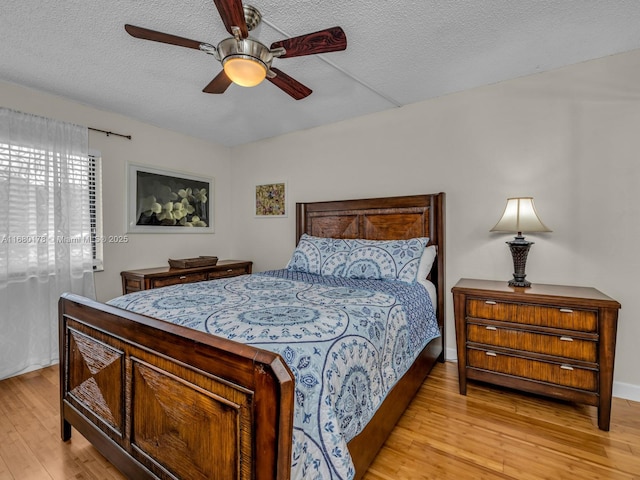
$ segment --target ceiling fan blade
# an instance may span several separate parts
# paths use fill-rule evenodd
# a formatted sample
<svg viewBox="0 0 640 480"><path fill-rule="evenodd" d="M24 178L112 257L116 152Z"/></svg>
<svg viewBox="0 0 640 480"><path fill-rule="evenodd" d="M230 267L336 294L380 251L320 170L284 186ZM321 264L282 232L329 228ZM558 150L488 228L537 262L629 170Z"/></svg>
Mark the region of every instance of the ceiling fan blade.
<svg viewBox="0 0 640 480"><path fill-rule="evenodd" d="M132 36L138 38L175 45L195 49L200 51L200 46L203 42L193 40L173 35L148 29L127 24L125 24L125 30Z"/></svg>
<svg viewBox="0 0 640 480"><path fill-rule="evenodd" d="M271 78L267 75L267 80L268 80L296 100L300 100L308 96L312 93L312 90L307 87L278 69L271 67L271 71L277 75Z"/></svg>
<svg viewBox="0 0 640 480"><path fill-rule="evenodd" d="M223 69L203 90L204 93L221 94L225 92L232 82L225 73Z"/></svg>
<svg viewBox="0 0 640 480"><path fill-rule="evenodd" d="M240 30L240 36L243 38L247 38L249 33L244 14L243 4L241 0L213 0L216 6L222 19L226 29L230 34L234 35L232 27L237 26Z"/></svg>
<svg viewBox="0 0 640 480"><path fill-rule="evenodd" d="M332 52L336 51L345 50L347 46L346 34L341 27L333 27L328 29L275 42L270 46L271 50L282 46L287 52L279 58L284 58Z"/></svg>

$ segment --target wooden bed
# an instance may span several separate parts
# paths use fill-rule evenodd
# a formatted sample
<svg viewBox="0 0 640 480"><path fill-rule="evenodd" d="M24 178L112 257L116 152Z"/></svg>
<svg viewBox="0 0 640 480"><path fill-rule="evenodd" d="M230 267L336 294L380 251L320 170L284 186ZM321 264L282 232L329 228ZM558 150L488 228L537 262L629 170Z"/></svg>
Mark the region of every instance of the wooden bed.
<svg viewBox="0 0 640 480"><path fill-rule="evenodd" d="M133 479L233 479L246 480L289 479L291 466L294 392L294 377L280 356L274 353L113 307L72 294L64 294L59 301L61 433L63 441L69 440L73 426L126 476ZM429 278L437 288L437 315L441 335L427 345L409 370L392 390L364 431L348 444L356 469L356 478L361 478L436 361L444 361L445 250L444 193L400 197L297 204L296 239L304 233L316 236L341 238L400 239L427 236L438 249L438 255Z"/></svg>

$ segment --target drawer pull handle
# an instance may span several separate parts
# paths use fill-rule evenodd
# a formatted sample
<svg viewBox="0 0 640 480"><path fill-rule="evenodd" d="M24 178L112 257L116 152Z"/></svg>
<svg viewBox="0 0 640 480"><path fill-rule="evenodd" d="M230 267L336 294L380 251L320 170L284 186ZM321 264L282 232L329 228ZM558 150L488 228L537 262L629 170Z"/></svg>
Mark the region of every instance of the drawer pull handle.
<svg viewBox="0 0 640 480"><path fill-rule="evenodd" d="M560 337L560 340L563 341L569 342L573 342L573 338L565 336Z"/></svg>
<svg viewBox="0 0 640 480"><path fill-rule="evenodd" d="M574 370L573 367L572 367L568 365L561 365L560 368L564 370L572 371Z"/></svg>
<svg viewBox="0 0 640 480"><path fill-rule="evenodd" d="M497 357L497 354L494 352L490 351L486 351L485 354L487 356Z"/></svg>
<svg viewBox="0 0 640 480"><path fill-rule="evenodd" d="M187 277L183 275L184 276L180 276L179 279L183 280L187 278Z"/></svg>
<svg viewBox="0 0 640 480"><path fill-rule="evenodd" d="M490 300L486 301L485 300L485 304L491 305L495 305L498 303L494 301L488 301Z"/></svg>
<svg viewBox="0 0 640 480"><path fill-rule="evenodd" d="M559 311L563 313L573 313L573 310L571 309L561 308Z"/></svg>
<svg viewBox="0 0 640 480"><path fill-rule="evenodd" d="M486 330L495 331L497 331L497 328L493 326L485 326Z"/></svg>

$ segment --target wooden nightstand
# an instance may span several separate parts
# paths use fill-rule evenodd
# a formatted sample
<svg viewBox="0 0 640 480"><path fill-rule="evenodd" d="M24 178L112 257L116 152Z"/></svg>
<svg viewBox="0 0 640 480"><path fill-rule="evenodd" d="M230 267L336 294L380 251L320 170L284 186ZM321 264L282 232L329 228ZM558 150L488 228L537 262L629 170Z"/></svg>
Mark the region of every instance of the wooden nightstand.
<svg viewBox="0 0 640 480"><path fill-rule="evenodd" d="M169 266L134 270L125 271L121 272L123 292L124 294L137 291L156 288L183 283L189 283L237 276L251 273L252 269L252 261L220 260L213 266L198 267L181 269L171 268Z"/></svg>
<svg viewBox="0 0 640 480"><path fill-rule="evenodd" d="M453 288L460 393L466 395L467 378L598 407L598 427L603 430L609 431L615 349L619 303L593 288L535 284L528 288L507 286L507 282L466 279L461 279Z"/></svg>

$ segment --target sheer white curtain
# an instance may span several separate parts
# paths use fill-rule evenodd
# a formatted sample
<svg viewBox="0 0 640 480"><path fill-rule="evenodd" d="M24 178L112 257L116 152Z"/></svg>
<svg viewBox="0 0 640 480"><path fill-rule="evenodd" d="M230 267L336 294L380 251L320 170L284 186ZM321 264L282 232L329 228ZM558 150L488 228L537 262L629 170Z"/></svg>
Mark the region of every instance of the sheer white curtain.
<svg viewBox="0 0 640 480"><path fill-rule="evenodd" d="M0 379L58 362L58 320L57 303L61 292L73 292L95 299L92 251L90 237L88 134L87 128L0 107Z"/></svg>

